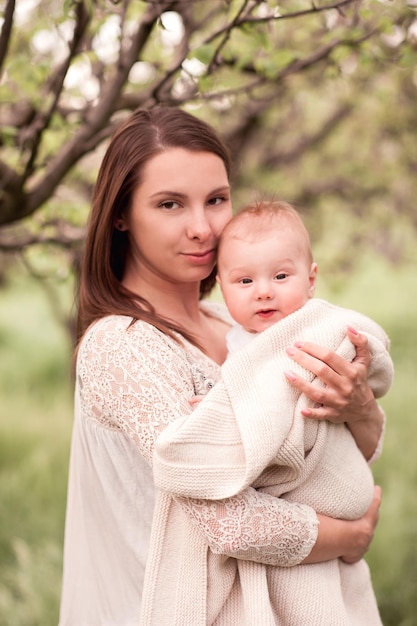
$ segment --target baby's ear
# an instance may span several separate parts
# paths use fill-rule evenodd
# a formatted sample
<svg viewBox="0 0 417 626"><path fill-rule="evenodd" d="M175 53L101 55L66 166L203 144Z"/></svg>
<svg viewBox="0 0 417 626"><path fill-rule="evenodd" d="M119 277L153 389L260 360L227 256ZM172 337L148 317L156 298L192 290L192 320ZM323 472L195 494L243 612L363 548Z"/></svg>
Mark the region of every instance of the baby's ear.
<svg viewBox="0 0 417 626"><path fill-rule="evenodd" d="M216 280L219 285L221 285L221 281L218 273L216 276Z"/></svg>
<svg viewBox="0 0 417 626"><path fill-rule="evenodd" d="M313 299L315 290L317 277L318 268L317 263L313 262L310 269L309 278L309 284L308 297Z"/></svg>

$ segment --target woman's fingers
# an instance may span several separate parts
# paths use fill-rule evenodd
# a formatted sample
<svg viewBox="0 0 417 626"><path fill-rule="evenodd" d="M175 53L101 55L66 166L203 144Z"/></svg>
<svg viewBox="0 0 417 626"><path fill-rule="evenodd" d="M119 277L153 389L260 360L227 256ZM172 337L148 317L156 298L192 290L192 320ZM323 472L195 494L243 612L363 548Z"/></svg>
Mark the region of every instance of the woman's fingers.
<svg viewBox="0 0 417 626"><path fill-rule="evenodd" d="M344 562L352 564L360 560L368 550L371 544L379 518L379 512L382 496L382 491L380 486L375 486L373 499L371 504L365 515L354 523L357 527L355 532L356 540L349 553L341 557Z"/></svg>
<svg viewBox="0 0 417 626"><path fill-rule="evenodd" d="M367 382L367 377L370 360L367 338L351 327L347 331L350 339L355 346L356 356L354 360L350 362L329 349L309 342L299 343L292 347L287 349L287 353L294 361L307 370L312 371L322 384L312 383L290 371L286 372L287 380L296 388L307 396L314 405L302 412L304 416L319 419L328 419L335 422L352 421L364 418L365 407L374 398Z"/></svg>
<svg viewBox="0 0 417 626"><path fill-rule="evenodd" d="M309 342L297 342L295 346L287 348L287 354L301 365L321 378L321 374L331 376L333 372L341 376L348 376L352 373L351 363L344 358L328 348ZM371 356L368 347L368 341L365 335L359 333L352 327L348 327L347 331L349 338L355 347L356 353L354 363L359 363L364 365L367 369L371 360Z"/></svg>
<svg viewBox="0 0 417 626"><path fill-rule="evenodd" d="M353 327L349 326L348 329L348 336L350 340L354 344L356 351L356 356L354 360L355 364L359 362L364 364L368 369L371 359L371 355L368 346L368 342L366 336L360 333Z"/></svg>

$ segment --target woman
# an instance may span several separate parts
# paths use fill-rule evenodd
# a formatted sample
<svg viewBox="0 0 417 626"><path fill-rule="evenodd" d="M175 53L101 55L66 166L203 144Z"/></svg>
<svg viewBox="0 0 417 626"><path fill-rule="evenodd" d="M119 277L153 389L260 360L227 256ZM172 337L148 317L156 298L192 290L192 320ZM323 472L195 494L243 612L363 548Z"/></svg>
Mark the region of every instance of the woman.
<svg viewBox="0 0 417 626"><path fill-rule="evenodd" d="M135 624L229 624L222 616L226 590L217 593L216 580L236 585L233 566L242 553L255 563L290 566L302 562L318 562L340 557L352 563L360 559L368 548L377 522L380 494L377 488L372 505L363 519L349 522L318 516L308 507L286 502L250 488L223 501L206 503L184 498L156 498L152 474L152 456L156 438L169 423L192 412L189 401L195 394L203 394L215 384L226 355L225 336L231 322L223 306L200 300L214 286L216 248L220 232L231 216L229 153L211 127L179 109L157 108L137 111L116 132L103 159L94 194L81 277L74 427L70 466L60 626L131 626ZM319 346L288 347L295 361L318 375L327 387L321 390L289 372L290 383L320 405L305 412L307 417L347 422L364 456L369 459L380 446L383 417L366 382L369 356L364 336L348 331L358 355L352 364ZM198 572L191 568L173 572L169 585L158 587L155 567L164 563L163 543L156 532L170 509L183 553L193 555L193 545L206 535L208 543L214 536L221 556L212 554L212 568ZM204 594L188 595L186 605L170 603L172 589L179 581L207 577ZM145 564L147 568L143 615L139 620ZM246 530L239 537L226 531L237 526ZM153 557L146 563L149 546Z"/></svg>

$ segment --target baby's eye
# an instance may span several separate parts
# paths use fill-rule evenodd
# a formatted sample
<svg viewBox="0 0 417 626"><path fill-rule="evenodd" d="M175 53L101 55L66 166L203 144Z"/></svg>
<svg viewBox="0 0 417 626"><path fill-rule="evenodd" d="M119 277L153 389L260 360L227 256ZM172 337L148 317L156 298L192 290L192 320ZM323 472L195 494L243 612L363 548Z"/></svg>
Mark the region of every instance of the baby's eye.
<svg viewBox="0 0 417 626"><path fill-rule="evenodd" d="M280 273L276 275L275 276L275 280L283 280L289 275L284 273Z"/></svg>
<svg viewBox="0 0 417 626"><path fill-rule="evenodd" d="M248 278L244 278L239 281L242 284L251 284L253 282L252 279Z"/></svg>
<svg viewBox="0 0 417 626"><path fill-rule="evenodd" d="M170 200L162 202L159 205L160 208L163 208L168 210L172 210L178 208L180 206L178 202Z"/></svg>

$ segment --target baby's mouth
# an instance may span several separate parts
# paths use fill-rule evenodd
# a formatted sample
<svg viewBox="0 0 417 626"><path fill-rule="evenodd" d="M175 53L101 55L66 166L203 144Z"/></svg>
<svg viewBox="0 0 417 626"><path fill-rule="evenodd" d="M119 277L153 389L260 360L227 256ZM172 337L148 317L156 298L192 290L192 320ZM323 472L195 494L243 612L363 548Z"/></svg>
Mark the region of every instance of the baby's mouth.
<svg viewBox="0 0 417 626"><path fill-rule="evenodd" d="M257 315L261 317L269 317L275 313L277 311L274 309L264 309L257 311Z"/></svg>

